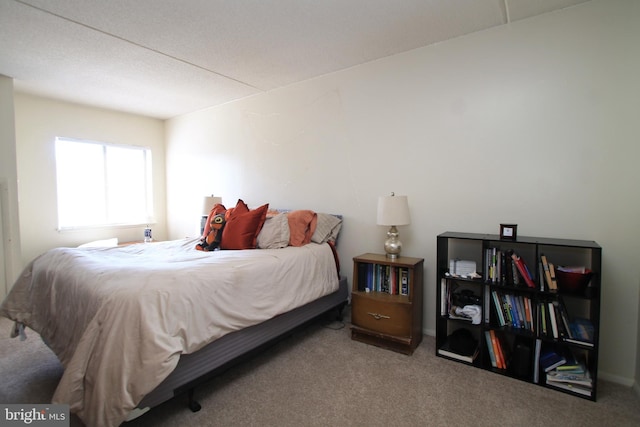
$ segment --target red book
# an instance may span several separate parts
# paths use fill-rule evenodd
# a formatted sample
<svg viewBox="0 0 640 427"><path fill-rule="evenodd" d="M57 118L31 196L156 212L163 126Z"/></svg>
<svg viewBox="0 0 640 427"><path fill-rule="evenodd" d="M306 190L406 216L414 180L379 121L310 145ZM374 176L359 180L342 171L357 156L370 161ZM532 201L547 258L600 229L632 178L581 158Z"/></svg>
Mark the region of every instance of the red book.
<svg viewBox="0 0 640 427"><path fill-rule="evenodd" d="M506 365L504 359L504 358L500 344L494 330L490 330L490 335L495 355L497 367L501 369L506 369Z"/></svg>
<svg viewBox="0 0 640 427"><path fill-rule="evenodd" d="M526 266L523 260L519 256L518 257L516 253L512 254L512 258L514 261L518 270L525 281L528 287L532 288L536 287L531 276L530 275Z"/></svg>

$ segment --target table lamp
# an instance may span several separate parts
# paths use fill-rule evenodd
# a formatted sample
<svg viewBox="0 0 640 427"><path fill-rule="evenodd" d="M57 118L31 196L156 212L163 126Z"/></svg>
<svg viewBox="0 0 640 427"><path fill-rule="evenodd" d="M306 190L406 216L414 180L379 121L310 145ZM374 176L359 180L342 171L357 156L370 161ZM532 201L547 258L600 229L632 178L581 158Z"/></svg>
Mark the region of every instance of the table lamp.
<svg viewBox="0 0 640 427"><path fill-rule="evenodd" d="M393 192L390 196L380 196L378 200L377 221L378 225L390 226L384 246L387 258L396 259L400 254L402 245L398 237L398 231L396 226L406 225L410 224L410 217L408 205L408 200L407 196L396 196Z"/></svg>

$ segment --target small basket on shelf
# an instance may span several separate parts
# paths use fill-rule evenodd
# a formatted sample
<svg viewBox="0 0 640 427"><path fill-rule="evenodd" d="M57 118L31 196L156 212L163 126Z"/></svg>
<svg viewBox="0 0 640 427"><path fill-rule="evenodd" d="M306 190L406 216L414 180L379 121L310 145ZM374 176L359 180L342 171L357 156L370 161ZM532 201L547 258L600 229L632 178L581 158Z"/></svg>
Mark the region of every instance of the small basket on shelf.
<svg viewBox="0 0 640 427"><path fill-rule="evenodd" d="M576 294L584 294L590 282L593 275L592 271L583 267L559 267L555 270L558 288L562 292Z"/></svg>

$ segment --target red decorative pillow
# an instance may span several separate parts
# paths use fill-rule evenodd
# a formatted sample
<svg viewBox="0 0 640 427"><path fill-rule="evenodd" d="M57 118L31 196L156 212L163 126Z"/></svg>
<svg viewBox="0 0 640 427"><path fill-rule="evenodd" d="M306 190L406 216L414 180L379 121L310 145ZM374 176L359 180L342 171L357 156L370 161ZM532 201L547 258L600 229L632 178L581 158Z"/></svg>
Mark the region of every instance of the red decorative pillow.
<svg viewBox="0 0 640 427"><path fill-rule="evenodd" d="M221 249L255 249L257 244L257 237L266 219L266 215L269 205L267 204L247 212L242 212L243 208L238 209L238 205L234 210L226 222L223 232L221 244ZM246 207L243 202L239 199L238 204L242 203Z"/></svg>
<svg viewBox="0 0 640 427"><path fill-rule="evenodd" d="M241 199L237 199L239 200L234 208L230 208L226 211L225 216L225 220L228 221L234 214L235 213L246 213L250 211L248 207L245 202Z"/></svg>

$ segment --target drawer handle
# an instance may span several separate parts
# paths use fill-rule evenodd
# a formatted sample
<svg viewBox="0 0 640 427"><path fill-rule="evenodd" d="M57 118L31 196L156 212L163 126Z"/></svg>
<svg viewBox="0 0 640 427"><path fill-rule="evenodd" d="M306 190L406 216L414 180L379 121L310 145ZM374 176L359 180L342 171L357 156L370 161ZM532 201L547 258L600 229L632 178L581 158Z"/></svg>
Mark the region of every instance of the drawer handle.
<svg viewBox="0 0 640 427"><path fill-rule="evenodd" d="M374 319L378 320L383 319L390 319L390 317L388 316L377 313L373 313L369 312L367 314L371 315Z"/></svg>

